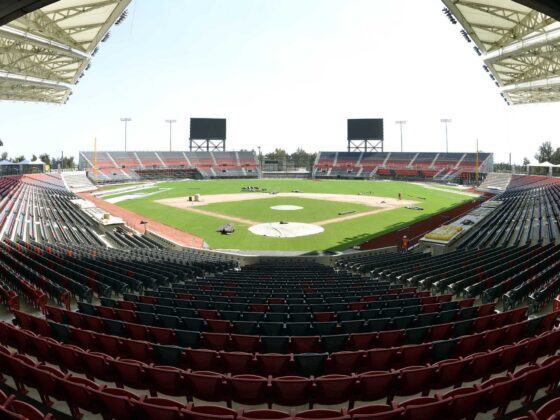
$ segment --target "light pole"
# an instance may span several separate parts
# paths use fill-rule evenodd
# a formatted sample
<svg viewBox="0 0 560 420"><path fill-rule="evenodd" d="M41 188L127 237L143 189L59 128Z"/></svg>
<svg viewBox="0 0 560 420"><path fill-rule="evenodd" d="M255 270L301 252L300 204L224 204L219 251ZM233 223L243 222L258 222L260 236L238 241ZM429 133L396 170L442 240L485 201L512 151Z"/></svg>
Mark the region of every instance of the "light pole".
<svg viewBox="0 0 560 420"><path fill-rule="evenodd" d="M128 117L124 117L119 120L122 122L124 122L124 128L125 126L124 135L124 150L126 153L127 149L127 128L128 122L132 121L132 119Z"/></svg>
<svg viewBox="0 0 560 420"><path fill-rule="evenodd" d="M259 168L259 177L262 177L262 171L263 167L262 158L261 147L259 144L258 148L258 152Z"/></svg>
<svg viewBox="0 0 560 420"><path fill-rule="evenodd" d="M441 123L445 124L446 145L446 153L449 153L448 148L448 124L452 122L452 119L446 118L444 119L440 119Z"/></svg>
<svg viewBox="0 0 560 420"><path fill-rule="evenodd" d="M176 121L175 119L168 119L164 121L169 124L169 147L170 153L172 150L172 124L177 122Z"/></svg>
<svg viewBox="0 0 560 420"><path fill-rule="evenodd" d="M394 123L398 124L400 127L400 136L401 148L401 152L403 152L403 125L406 125L407 121L403 120L399 120Z"/></svg>

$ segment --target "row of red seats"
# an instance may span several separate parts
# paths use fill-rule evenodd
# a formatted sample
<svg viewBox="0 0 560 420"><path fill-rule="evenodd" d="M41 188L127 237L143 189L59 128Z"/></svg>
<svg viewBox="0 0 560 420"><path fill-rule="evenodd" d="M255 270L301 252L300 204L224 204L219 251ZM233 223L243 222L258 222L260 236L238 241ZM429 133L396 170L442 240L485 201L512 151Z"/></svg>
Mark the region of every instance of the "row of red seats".
<svg viewBox="0 0 560 420"><path fill-rule="evenodd" d="M141 366L136 368L142 370L143 365L151 363L179 367L184 364L163 352L161 355L157 353L158 347L151 349L144 343L123 339L118 342L109 342L113 346L96 345L95 340L102 341L103 335L90 335L89 341L84 344L82 339L77 339L81 347L59 343L48 336L34 336L27 330L19 330L2 322L1 327L3 343L12 345L22 351L35 354L42 360L50 361L75 371L88 373L87 366L90 375L104 379L111 378L115 379L114 372L119 372L120 360L116 361L106 353L117 354L125 360L137 360ZM467 346L451 355L443 354L437 359L444 359L430 366L438 368L438 375L444 376L451 373L454 383L462 382L466 378L481 378L498 367L498 372L507 369L521 360L532 360L539 351L548 351L555 348L560 336L557 331L537 339L523 339L516 345L510 344L518 339L489 345L481 338L476 342L466 338ZM305 367L305 363L317 363L318 354L292 355L232 353L220 352L223 364L214 356L218 353L206 350L187 349L182 352L189 365L196 370L208 370L238 374L257 373L277 376L291 374L290 364L297 362ZM407 346L402 348L374 349L367 352L341 352L330 354L330 365L325 371L337 374L355 372L375 371L381 373L392 368L402 368L422 364L421 353L429 350L430 343L423 347ZM363 368L359 368L360 358L363 359ZM459 357L460 362L456 359L446 359L446 357ZM475 353L475 351L488 351L488 353ZM252 369L252 364L256 365L260 369ZM182 369L177 369L176 373L181 375Z"/></svg>
<svg viewBox="0 0 560 420"><path fill-rule="evenodd" d="M367 310L367 302L356 302L349 304L351 308L360 308L346 311L310 312L296 312L290 315L297 318L299 314L307 316L310 322L328 322L374 318L373 316L365 316L369 313L376 314L375 318L392 318L407 315L437 314L442 311L455 310L471 311L470 307L476 311L475 315L468 319L490 315L494 312L495 304L491 303L473 307L472 303L474 299L460 301L451 309L441 309L443 305L439 303L434 304L398 306L379 309L375 308L366 313L362 311ZM278 310L272 311L267 304L248 304L247 311L224 311L216 309L188 308L192 313L188 316L203 319L207 321L228 321L223 315L234 313L245 316L249 313L275 314L290 313ZM137 311L143 312L134 302L125 300L115 301L118 307L108 306L109 301L101 301L107 305L91 305L92 309L101 316L109 318L121 318L126 321L137 322L137 318L132 314ZM168 309L174 307L155 303L151 308L151 312L165 315L169 315Z"/></svg>
<svg viewBox="0 0 560 420"><path fill-rule="evenodd" d="M204 293L206 299L213 299L227 297L237 297L241 293L250 293L243 290L246 287L251 287L252 294L257 293L255 285L250 286L251 282L246 285L239 283L234 284L228 283L223 285L218 283L207 284L205 283L197 284L196 280L192 280L193 285L188 288L171 288L172 292L165 292L174 294L174 299L185 300L197 300L196 289L200 294ZM415 297L419 298L421 304L450 302L453 295L447 294L432 296L429 291L418 291L414 288L404 288L402 289L375 289L371 293L362 295L359 302L350 302L356 305L381 300L400 300ZM279 288L283 286L270 284L269 287L259 286L258 290L268 290L269 295L266 299L266 305L277 304L282 304L286 302L286 297L279 296L275 296L274 287ZM317 284L311 285L300 283L301 291L302 295L317 294L324 291L319 288ZM138 300L142 303L156 303L157 292L151 292L155 295L136 295ZM345 284L344 287L351 290L360 287L366 286L366 284ZM345 302L343 297L337 297L337 301ZM364 309L363 305L355 310Z"/></svg>
<svg viewBox="0 0 560 420"><path fill-rule="evenodd" d="M17 294L11 287L4 283L0 282L0 301L5 305L11 310L19 310L20 308L19 296Z"/></svg>
<svg viewBox="0 0 560 420"><path fill-rule="evenodd" d="M375 347L386 348L398 345L405 339L406 330L386 331L343 335L348 349L363 350ZM259 346L260 336L250 336L237 334L200 332L205 347L219 350L232 349L247 351L249 347L254 351ZM526 317L526 308L516 310L488 316L475 319L467 334L483 334L489 337L491 327L498 329L514 325ZM100 332L108 332L103 318L65 310L58 308L48 307L47 316L58 322L69 322L72 326ZM123 327L122 334L134 339L167 343L171 340L175 329L150 326L123 321L119 321ZM454 327L456 323L432 325L422 341L426 342L454 338ZM318 336L293 336L286 338L306 349L312 344L312 348L318 346L322 339ZM25 329L32 325L31 316L21 312L15 312L17 319ZM498 334L492 335L499 338ZM198 336L198 332L193 332Z"/></svg>
<svg viewBox="0 0 560 420"><path fill-rule="evenodd" d="M466 357L476 352L496 349L523 339L527 332L528 321L488 332L439 343L437 349L435 343L424 345L414 345L385 349L374 349L364 352L334 352L328 359L326 354L307 353L297 354L256 354L240 352L233 352L160 346L143 341L132 340L68 327L68 334L62 337L54 333L48 323L43 324L36 322L40 318L34 318L33 326L39 326L35 331L41 331L42 336L62 339L66 342L75 342L85 349L95 352L100 352L138 360L145 363L154 363L197 370L210 370L234 373L255 373L278 376L300 372L323 372L340 373L387 370L393 367L404 367L428 362L432 360L441 361L451 357ZM80 358L81 347L67 347L56 345L56 351L66 357L65 363L80 367L85 361ZM49 358L49 343L43 342L45 348L41 349L43 358ZM508 360L518 356L512 349L506 353ZM547 331L551 325L543 322L538 331ZM1 324L3 333L9 336L10 329L5 324ZM530 356L536 350L532 347L528 347L523 350ZM3 342L16 342L16 338L2 337ZM479 374L485 373L471 366ZM552 341L558 334L548 338ZM499 361L494 357L494 363Z"/></svg>
<svg viewBox="0 0 560 420"><path fill-rule="evenodd" d="M4 392L0 390L0 418L12 420L52 420L54 417L50 414L45 414L32 405L23 401L19 400L13 395L7 396Z"/></svg>
<svg viewBox="0 0 560 420"><path fill-rule="evenodd" d="M530 409L527 416L521 417L516 418L515 420L557 420L560 416L560 398L554 398L543 405L535 411Z"/></svg>
<svg viewBox="0 0 560 420"><path fill-rule="evenodd" d="M455 389L441 396L421 397L408 403L367 406L347 410L311 410L293 415L286 413L280 416L278 411L263 410L256 414L234 411L215 406L200 410L191 404L186 405L177 401L154 397L140 396L124 389L101 386L90 380L66 374L51 366L36 363L28 357L20 354L12 354L4 347L0 347L0 372L13 378L21 392L26 392L26 385L37 388L45 404L49 404L51 397L66 401L75 417L81 417L80 408L96 413L101 412L106 416L118 419L141 418L162 420L197 419L222 419L263 418L304 419L308 418L323 419L395 419L399 418L422 419L439 418L458 419L497 409L496 415L503 415L511 401L522 398L525 404L531 403L538 389L548 387L549 392L556 390L560 373L560 356L552 356L538 364L531 365L499 377L495 377L475 386ZM240 399L248 404L267 402L269 393L262 389L265 384L259 381L256 388L250 377L240 378L240 385L235 391ZM340 400L346 377L342 382L320 394L319 400L335 404ZM218 386L205 382L206 389L211 393L204 398L214 397L217 401L223 401L224 395ZM403 393L403 388L398 388L405 396L409 390L415 394L428 392L415 380L409 382L410 389ZM292 396L301 390L290 383L289 391Z"/></svg>

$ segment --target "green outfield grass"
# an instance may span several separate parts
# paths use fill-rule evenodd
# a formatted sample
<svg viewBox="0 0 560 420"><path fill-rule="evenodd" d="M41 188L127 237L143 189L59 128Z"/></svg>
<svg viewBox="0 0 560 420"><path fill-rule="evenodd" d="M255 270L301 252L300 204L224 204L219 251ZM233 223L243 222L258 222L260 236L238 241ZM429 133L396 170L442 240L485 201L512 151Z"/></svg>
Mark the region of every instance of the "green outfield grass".
<svg viewBox="0 0 560 420"><path fill-rule="evenodd" d="M218 203L197 207L198 209L205 210L260 222L282 221L307 223L311 223L339 217L338 213L350 211L355 211L355 213L362 213L375 210L377 208L364 205L315 199L291 197L275 197L272 198L234 202ZM295 205L304 208L300 210L290 211L277 211L270 208L277 205Z"/></svg>
<svg viewBox="0 0 560 420"><path fill-rule="evenodd" d="M226 249L301 251L323 250L339 250L346 249L380 235L406 226L461 204L474 198L449 192L433 190L411 183L401 182L333 180L325 181L297 180L218 180L214 181L183 181L158 183L156 188L168 189L151 196L120 202L116 205L201 237L213 248ZM415 211L401 208L359 218L325 225L324 233L300 238L273 238L254 235L248 230L249 225L235 223L236 231L233 235L225 236L215 232L218 226L228 220L198 214L154 202L166 198L184 197L196 194L223 194L240 193L243 186L257 186L271 191L286 192L297 190L308 193L349 194L364 194L382 197L396 198L400 191L404 199L417 201L424 211ZM274 198L225 203L218 203L197 207L209 211L262 222L273 222L282 220L307 223L337 217L338 212L349 210L360 212L374 210L373 207L348 203L294 197ZM269 206L281 204L301 205L305 210L295 211L273 211Z"/></svg>

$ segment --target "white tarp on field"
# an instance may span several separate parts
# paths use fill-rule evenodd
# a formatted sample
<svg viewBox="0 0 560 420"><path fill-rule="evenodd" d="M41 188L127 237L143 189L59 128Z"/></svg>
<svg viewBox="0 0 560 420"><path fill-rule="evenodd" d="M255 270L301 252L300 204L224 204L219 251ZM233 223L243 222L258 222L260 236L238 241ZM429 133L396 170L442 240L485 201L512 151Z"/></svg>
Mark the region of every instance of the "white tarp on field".
<svg viewBox="0 0 560 420"><path fill-rule="evenodd" d="M274 223L267 223L250 226L249 231L257 235L269 237L284 238L292 238L312 235L321 233L325 230L320 226L311 224L290 222L291 223L282 224L278 222Z"/></svg>

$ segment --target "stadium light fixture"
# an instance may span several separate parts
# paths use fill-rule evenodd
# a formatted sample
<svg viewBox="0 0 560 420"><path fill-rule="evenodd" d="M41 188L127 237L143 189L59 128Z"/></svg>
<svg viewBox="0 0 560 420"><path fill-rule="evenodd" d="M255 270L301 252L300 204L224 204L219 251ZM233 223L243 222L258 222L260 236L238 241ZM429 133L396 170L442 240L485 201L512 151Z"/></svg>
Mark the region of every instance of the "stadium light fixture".
<svg viewBox="0 0 560 420"><path fill-rule="evenodd" d="M176 123L176 120L174 119L166 119L165 122L169 124L169 150L171 153L172 149L172 124Z"/></svg>
<svg viewBox="0 0 560 420"><path fill-rule="evenodd" d="M127 128L128 122L132 121L133 120L129 117L124 117L119 120L122 122L124 122L124 128L125 126L124 133L124 150L126 153L127 149Z"/></svg>
<svg viewBox="0 0 560 420"><path fill-rule="evenodd" d="M401 152L403 152L403 125L406 125L407 121L405 120L399 120L394 122L400 126L400 138L401 148Z"/></svg>
<svg viewBox="0 0 560 420"><path fill-rule="evenodd" d="M440 120L445 126L445 130L446 146L446 153L449 153L448 144L448 124L452 122L452 119L445 118Z"/></svg>

